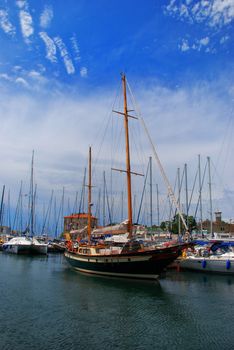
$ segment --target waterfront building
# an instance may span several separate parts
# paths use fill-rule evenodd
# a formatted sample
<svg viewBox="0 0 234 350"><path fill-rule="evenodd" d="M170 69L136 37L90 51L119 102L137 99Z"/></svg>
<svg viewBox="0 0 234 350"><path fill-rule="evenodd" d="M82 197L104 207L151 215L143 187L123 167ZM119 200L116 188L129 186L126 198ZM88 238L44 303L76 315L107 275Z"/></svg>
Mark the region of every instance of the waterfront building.
<svg viewBox="0 0 234 350"><path fill-rule="evenodd" d="M74 213L72 214L64 217L64 238L67 239L77 239L78 236L81 235L81 238L87 236L88 217L88 213ZM91 225L92 229L97 227L97 223L98 221L96 217L92 216L91 217Z"/></svg>
<svg viewBox="0 0 234 350"><path fill-rule="evenodd" d="M224 236L228 236L226 235L233 236L234 238L234 224L231 219L229 222L224 222L226 221L222 220L222 212L220 211L216 211L215 214L215 220L212 224L213 233L218 233L223 235ZM203 229L210 233L210 220L206 219L208 220L203 221L202 225Z"/></svg>

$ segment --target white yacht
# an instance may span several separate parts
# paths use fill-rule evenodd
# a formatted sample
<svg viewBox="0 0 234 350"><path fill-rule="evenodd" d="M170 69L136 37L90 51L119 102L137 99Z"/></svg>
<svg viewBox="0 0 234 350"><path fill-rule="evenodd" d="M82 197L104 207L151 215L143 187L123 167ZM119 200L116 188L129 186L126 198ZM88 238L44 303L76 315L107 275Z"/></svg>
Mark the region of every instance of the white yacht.
<svg viewBox="0 0 234 350"><path fill-rule="evenodd" d="M6 242L2 245L2 249L4 252L16 254L29 254L31 251L32 242L30 238L22 236L17 236L19 237L15 237Z"/></svg>
<svg viewBox="0 0 234 350"><path fill-rule="evenodd" d="M224 249L221 248L216 251L209 250L209 251L203 248L198 248L192 252L186 251L182 255L177 261L178 266L182 269L194 270L196 271L211 272L225 274L230 274L234 275L234 254L233 247L228 247Z"/></svg>
<svg viewBox="0 0 234 350"><path fill-rule="evenodd" d="M2 245L2 249L4 252L16 254L47 254L47 247L48 247L47 243L41 243L36 239L23 236L19 236L11 239L7 242L6 242Z"/></svg>

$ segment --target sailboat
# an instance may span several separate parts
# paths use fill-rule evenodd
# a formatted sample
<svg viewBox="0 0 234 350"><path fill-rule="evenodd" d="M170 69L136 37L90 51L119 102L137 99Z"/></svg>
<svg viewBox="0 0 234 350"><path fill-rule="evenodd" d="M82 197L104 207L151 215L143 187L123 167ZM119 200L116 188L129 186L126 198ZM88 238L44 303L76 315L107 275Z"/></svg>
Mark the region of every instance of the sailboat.
<svg viewBox="0 0 234 350"><path fill-rule="evenodd" d="M4 252L16 254L42 254L46 255L48 250L48 244L44 242L40 242L34 235L34 207L35 209L34 202L35 196L33 178L33 176L34 150L32 156L31 169L30 192L30 201L29 205L30 209L29 221L27 227L25 231L25 235L14 237L2 245L2 249ZM31 236L28 236L30 232Z"/></svg>
<svg viewBox="0 0 234 350"><path fill-rule="evenodd" d="M229 242L215 241L212 242L203 242L203 245L196 245L191 249L184 250L181 257L178 258L175 265L177 269L197 271L210 273L229 274L234 275L234 250L233 243Z"/></svg>
<svg viewBox="0 0 234 350"><path fill-rule="evenodd" d="M105 241L101 243L97 241L96 245L92 240L91 227L91 190L92 186L91 177L91 148L89 148L89 172L88 195L88 242L80 244L70 242L65 252L65 257L70 265L77 270L81 272L107 276L146 279L157 279L167 266L171 264L180 254L185 244L176 243L166 246L157 245L149 247L141 243L134 238L133 230L132 207L131 180L131 174L129 144L128 117L129 119L127 104L126 79L125 75L122 75L122 82L124 101L124 112L116 112L124 116L126 154L126 170L124 170L127 176L128 209L127 230L127 241L125 236L125 243Z"/></svg>

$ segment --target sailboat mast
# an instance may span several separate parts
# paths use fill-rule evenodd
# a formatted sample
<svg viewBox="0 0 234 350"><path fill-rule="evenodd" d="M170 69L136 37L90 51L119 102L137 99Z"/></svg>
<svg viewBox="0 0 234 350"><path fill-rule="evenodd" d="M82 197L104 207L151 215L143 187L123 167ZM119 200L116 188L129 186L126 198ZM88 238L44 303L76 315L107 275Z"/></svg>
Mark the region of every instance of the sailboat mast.
<svg viewBox="0 0 234 350"><path fill-rule="evenodd" d="M202 187L201 170L201 158L199 154L198 156L198 163L199 179L199 195L200 211L200 225L201 235L203 231L202 216Z"/></svg>
<svg viewBox="0 0 234 350"><path fill-rule="evenodd" d="M150 155L149 159L150 169L150 225L152 229L153 216L152 209L153 211L152 206L152 158Z"/></svg>
<svg viewBox="0 0 234 350"><path fill-rule="evenodd" d="M30 191L31 199L31 209L30 207L31 215L31 228L30 231L32 236L34 233L34 180L33 176L34 176L33 172L34 162L34 149L32 153L31 171L31 182L30 187L31 187Z"/></svg>
<svg viewBox="0 0 234 350"><path fill-rule="evenodd" d="M127 183L128 203L128 228L129 236L131 239L132 233L132 203L131 182L131 175L130 160L129 141L128 120L127 98L126 87L126 78L124 74L122 76L122 82L124 101L124 121L125 133L126 153L126 163Z"/></svg>
<svg viewBox="0 0 234 350"><path fill-rule="evenodd" d="M91 147L89 147L89 175L88 192L88 242L90 245L91 235L91 203L91 184L92 186L91 181Z"/></svg>
<svg viewBox="0 0 234 350"><path fill-rule="evenodd" d="M103 173L103 226L107 225L106 224L106 216L105 209L106 205L105 201L106 197L105 184L105 170Z"/></svg>
<svg viewBox="0 0 234 350"><path fill-rule="evenodd" d="M212 200L211 183L211 179L210 162L210 157L207 157L208 164L208 168L209 184L209 191L210 207L210 233L213 238L213 217L212 212L213 214L212 204Z"/></svg>
<svg viewBox="0 0 234 350"><path fill-rule="evenodd" d="M4 197L5 189L5 185L3 185L2 195L1 200L0 215L0 231L2 232L3 215L4 207Z"/></svg>

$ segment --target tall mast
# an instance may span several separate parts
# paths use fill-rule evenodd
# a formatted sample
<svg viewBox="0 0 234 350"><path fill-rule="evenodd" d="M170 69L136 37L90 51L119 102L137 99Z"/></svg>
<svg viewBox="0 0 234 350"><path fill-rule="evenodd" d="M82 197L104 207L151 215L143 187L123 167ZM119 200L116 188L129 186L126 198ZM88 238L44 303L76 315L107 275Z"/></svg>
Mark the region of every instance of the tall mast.
<svg viewBox="0 0 234 350"><path fill-rule="evenodd" d="M159 195L158 184L156 184L156 188L157 198L157 224L159 227Z"/></svg>
<svg viewBox="0 0 234 350"><path fill-rule="evenodd" d="M112 208L110 207L108 194L107 190L106 179L105 174L105 170L103 174L104 176L104 191L106 199L108 212L109 218L109 224L113 223L112 222L111 214L112 212Z"/></svg>
<svg viewBox="0 0 234 350"><path fill-rule="evenodd" d="M5 185L3 185L2 195L1 199L0 214L0 229L2 233L3 216L4 204L4 197L5 189Z"/></svg>
<svg viewBox="0 0 234 350"><path fill-rule="evenodd" d="M187 169L187 165L185 162L184 166L185 180L185 188L186 204L186 223L188 226L188 184Z"/></svg>
<svg viewBox="0 0 234 350"><path fill-rule="evenodd" d="M213 214L212 203L212 199L211 184L211 180L210 163L210 157L207 157L208 164L208 168L209 184L209 191L210 207L210 233L212 236L213 238L213 217L212 212Z"/></svg>
<svg viewBox="0 0 234 350"><path fill-rule="evenodd" d="M34 216L33 221L33 232L36 231L36 226L37 222L36 221L36 209L35 211L36 206L37 190L37 184L35 184L33 198L33 218Z"/></svg>
<svg viewBox="0 0 234 350"><path fill-rule="evenodd" d="M152 158L150 155L149 159L150 169L150 225L152 229L152 220L153 222L152 217L153 217L152 214Z"/></svg>
<svg viewBox="0 0 234 350"><path fill-rule="evenodd" d="M90 245L91 235L91 204L92 206L91 199L91 167L91 147L89 147L89 175L88 192L88 242Z"/></svg>
<svg viewBox="0 0 234 350"><path fill-rule="evenodd" d="M125 133L126 153L126 163L127 183L128 203L128 228L129 236L131 239L132 235L132 203L131 182L131 177L130 158L129 141L128 120L127 98L126 87L126 78L124 74L122 76L122 82L124 101L124 121Z"/></svg>
<svg viewBox="0 0 234 350"><path fill-rule="evenodd" d="M86 175L86 169L85 167L84 172L82 187L81 196L80 200L79 209L79 213L84 212L84 203L85 191Z"/></svg>
<svg viewBox="0 0 234 350"><path fill-rule="evenodd" d="M54 220L53 220L55 224L54 229L53 227L55 238L57 238L57 222L56 224L57 218L57 207L56 196L54 199Z"/></svg>
<svg viewBox="0 0 234 350"><path fill-rule="evenodd" d="M123 190L121 193L121 223L123 220L123 209L124 195Z"/></svg>
<svg viewBox="0 0 234 350"><path fill-rule="evenodd" d="M30 186L31 204L30 212L31 220L31 227L30 232L32 236L34 233L34 177L33 179L34 175L33 173L34 169L34 149L32 153L31 170L31 182Z"/></svg>
<svg viewBox="0 0 234 350"><path fill-rule="evenodd" d="M105 185L105 170L103 173L103 226L107 225L106 224L106 216L105 209L106 205L105 200L106 196Z"/></svg>
<svg viewBox="0 0 234 350"><path fill-rule="evenodd" d="M64 230L64 226L65 228L64 223L64 203L65 191L65 187L63 187L62 197L61 202L61 214L63 222L61 226L62 226L63 224L63 228L61 227L61 230Z"/></svg>
<svg viewBox="0 0 234 350"><path fill-rule="evenodd" d="M11 219L11 215L10 200L10 188L8 191L8 211L7 215L8 213L7 217L8 215L7 219L8 219L7 221L8 225L12 231Z"/></svg>
<svg viewBox="0 0 234 350"><path fill-rule="evenodd" d="M177 169L178 185L178 207L180 211L181 205L181 199L180 197L181 193L180 174L180 168ZM178 216L178 231L180 237L181 234L181 220L179 214Z"/></svg>
<svg viewBox="0 0 234 350"><path fill-rule="evenodd" d="M200 211L200 225L201 235L203 230L202 217L202 188L201 171L201 159L199 154L198 156L198 162L199 178L199 195Z"/></svg>

